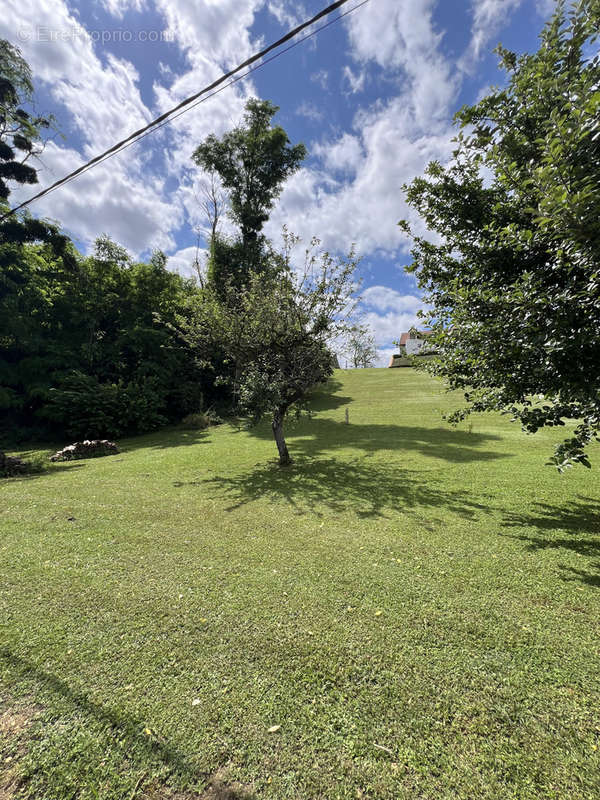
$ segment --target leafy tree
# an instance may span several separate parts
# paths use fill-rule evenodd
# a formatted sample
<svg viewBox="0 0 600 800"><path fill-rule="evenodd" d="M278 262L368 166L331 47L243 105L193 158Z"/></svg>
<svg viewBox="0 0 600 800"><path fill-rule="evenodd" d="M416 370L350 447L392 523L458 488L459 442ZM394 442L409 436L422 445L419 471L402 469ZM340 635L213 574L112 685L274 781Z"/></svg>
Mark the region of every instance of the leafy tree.
<svg viewBox="0 0 600 800"><path fill-rule="evenodd" d="M5 425L13 425L21 416L31 414L39 402L38 398L47 389L46 374L40 359L40 352L46 345L47 326L54 304L61 304L61 293L40 276L40 265L48 266L48 275L60 275L68 284L74 261L68 239L52 224L36 219L26 213L7 217L0 225L0 413ZM13 185L37 183L37 171L28 163L43 147L43 131L51 126L52 119L30 114L25 107L33 103L33 88L30 69L18 49L5 40L0 40L0 216L9 211L8 200Z"/></svg>
<svg viewBox="0 0 600 800"><path fill-rule="evenodd" d="M239 229L240 235L232 240L217 233L215 224L211 235L208 279L218 288L232 282L239 286L244 283L250 273L263 267L270 261L264 250L264 238L261 233L264 224L288 177L295 172L306 155L306 147L302 144L291 145L286 132L281 126L272 126L271 120L279 108L269 102L251 98L247 103L243 122L221 138L211 135L197 147L193 155L194 162L211 174L219 176L222 186L226 190L230 208L230 216Z"/></svg>
<svg viewBox="0 0 600 800"><path fill-rule="evenodd" d="M284 232L285 250L278 260L277 269L251 273L247 284L240 289L230 286L227 292L236 294L235 308L230 298L210 289L197 307L195 317L184 326L186 337L201 357L209 359L216 346L224 348L234 365L231 380L238 409L254 424L266 415L270 416L273 434L278 449L280 465L288 465L290 458L283 431L284 420L292 408L300 414L310 389L327 379L333 372L333 358L328 343L346 331L354 305L356 258L353 250L346 258L336 258L325 252L317 252L319 241L314 239L305 253L304 269L298 274L290 266L290 254L299 239Z"/></svg>
<svg viewBox="0 0 600 800"><path fill-rule="evenodd" d="M9 181L13 181L19 184L32 184L37 182L37 171L26 162L41 149L41 131L50 127L52 118L32 115L23 106L32 104L33 90L30 68L18 49L6 40L0 39L0 200L6 200L10 194Z"/></svg>
<svg viewBox="0 0 600 800"><path fill-rule="evenodd" d="M374 366L377 355L377 350L372 332L369 327L362 324L355 324L348 331L346 352L353 368L366 368Z"/></svg>
<svg viewBox="0 0 600 800"><path fill-rule="evenodd" d="M194 284L166 268L167 260L163 253L155 252L148 262L134 262L127 251L104 236L97 240L93 256L80 260L77 303L71 306L70 315L75 318L77 351L67 360L69 368L56 377L43 415L70 435L82 437L115 436L155 429L169 422L179 421L186 414L200 410L203 379L183 341L177 336L172 326L177 316L184 315L190 300L197 292Z"/></svg>
<svg viewBox="0 0 600 800"><path fill-rule="evenodd" d="M16 256L0 275L0 405L3 427L15 438L64 434L76 437L116 436L150 430L199 410L207 376L196 366L192 354L172 327L176 317L184 315L198 290L193 283L166 269L165 255L157 251L148 262L134 262L125 251L105 236L98 241L93 255L85 258L69 245L69 260L57 256L49 244L25 244L18 246Z"/></svg>
<svg viewBox="0 0 600 800"><path fill-rule="evenodd" d="M8 201L12 185L32 184L37 182L37 170L26 162L40 152L43 147L43 131L51 127L53 118L33 115L23 107L33 103L33 88L30 69L19 50L7 41L0 38L0 217L9 210ZM25 243L44 242L50 244L55 254L64 255L68 239L61 235L56 226L33 218L28 214L8 217L0 225L0 271L9 271L2 277L9 283L16 277L10 268L19 261L20 254L19 247Z"/></svg>
<svg viewBox="0 0 600 800"><path fill-rule="evenodd" d="M434 330L440 355L427 368L447 381L451 389L463 389L468 405L450 419L457 421L473 411L499 410L513 415L528 432L577 420L574 434L557 447L552 461L561 469L576 461L589 467L586 446L600 433L600 61L597 45L600 25L600 6L595 0L584 0L568 15L563 2L543 31L538 52L519 56L500 47L497 51L507 75L506 87L495 89L478 104L462 108L455 117L460 125L453 161L445 168L435 162L406 189L409 204L419 211L430 230L442 235L441 245L415 236L412 269L417 275L432 311L424 315Z"/></svg>
<svg viewBox="0 0 600 800"><path fill-rule="evenodd" d="M9 439L64 435L83 436L118 435L152 429L199 410L206 373L197 367L189 350L172 327L176 317L184 316L198 288L166 268L166 257L158 251L146 262L134 262L126 251L104 236L99 239L92 257L83 257L56 226L23 213L7 217L0 225L0 434ZM24 107L34 104L30 69L17 48L2 40L0 44L0 215L9 209L7 201L13 185L37 182L37 173L28 161L42 149L44 132L52 121L29 113Z"/></svg>

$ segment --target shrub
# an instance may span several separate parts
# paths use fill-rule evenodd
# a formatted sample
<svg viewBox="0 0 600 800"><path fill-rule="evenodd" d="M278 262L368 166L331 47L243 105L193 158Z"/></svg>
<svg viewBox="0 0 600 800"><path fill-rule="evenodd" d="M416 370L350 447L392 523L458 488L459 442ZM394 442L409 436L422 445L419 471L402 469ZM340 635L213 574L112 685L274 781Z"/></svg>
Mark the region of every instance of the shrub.
<svg viewBox="0 0 600 800"><path fill-rule="evenodd" d="M208 427L210 423L208 415L204 412L190 413L182 419L181 425L186 428L191 429L204 429Z"/></svg>
<svg viewBox="0 0 600 800"><path fill-rule="evenodd" d="M192 429L204 429L212 425L217 425L222 424L222 419L212 407L204 411L202 411L189 414L182 419L181 424L184 427Z"/></svg>
<svg viewBox="0 0 600 800"><path fill-rule="evenodd" d="M135 434L159 428L168 421L161 411L165 399L157 381L151 378L145 378L129 383L101 383L94 377L75 371L65 378L57 389L53 390L47 414L69 436L85 438L107 436L116 437L127 433Z"/></svg>
<svg viewBox="0 0 600 800"><path fill-rule="evenodd" d="M205 415L208 420L208 425L218 425L222 424L223 420L222 419L213 408L209 408L205 413Z"/></svg>

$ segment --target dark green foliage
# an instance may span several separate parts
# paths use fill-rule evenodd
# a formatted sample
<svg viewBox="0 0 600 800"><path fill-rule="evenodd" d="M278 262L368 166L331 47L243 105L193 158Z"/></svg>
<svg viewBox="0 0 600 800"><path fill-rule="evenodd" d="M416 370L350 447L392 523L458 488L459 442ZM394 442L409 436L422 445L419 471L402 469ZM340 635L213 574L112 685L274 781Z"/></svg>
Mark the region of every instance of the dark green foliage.
<svg viewBox="0 0 600 800"><path fill-rule="evenodd" d="M176 421L199 407L205 373L196 365L188 347L172 327L176 317L185 317L190 298L197 293L196 285L167 270L165 255L157 251L148 262L135 263L125 250L106 237L98 239L93 256L84 258L55 226L22 213L7 218L0 226L0 434L7 439L65 435L84 438L142 432ZM33 116L21 106L32 101L31 73L17 49L0 39L0 199L9 197L9 181L23 184L37 181L35 170L23 162L39 150L42 129L50 126L50 120ZM0 201L0 214L9 209Z"/></svg>
<svg viewBox="0 0 600 800"><path fill-rule="evenodd" d="M427 317L437 333L434 343L440 347L440 357L430 362L429 370L446 379L450 387L464 390L469 406L452 417L457 420L472 411L502 410L520 421L526 430L533 433L544 426L564 425L565 419L579 420L574 435L556 449L553 462L561 469L575 461L589 466L585 447L600 429L600 58L597 47L600 24L600 6L591 0L584 0L567 17L562 3L543 33L539 52L519 57L499 47L499 55L509 78L506 88L495 90L474 107L465 107L456 115L461 127L453 163L445 169L435 162L407 188L408 202L420 212L430 230L438 232L444 240L440 246L415 236L414 269L432 312Z"/></svg>
<svg viewBox="0 0 600 800"><path fill-rule="evenodd" d="M184 428L192 430L202 430L208 428L211 423L208 415L204 412L195 412L197 413L192 413L183 418L181 425Z"/></svg>
<svg viewBox="0 0 600 800"><path fill-rule="evenodd" d="M76 371L66 377L57 388L50 391L48 404L43 413L71 438L88 438L101 435L117 437L129 432L142 432L159 428L168 422L168 418L160 412L166 408L165 394L157 380L150 378L137 382L100 383L97 378Z"/></svg>
<svg viewBox="0 0 600 800"><path fill-rule="evenodd" d="M66 258L57 257L50 245L9 245L14 260L1 273L3 291L0 297L0 398L5 434L18 428L42 435L59 434L79 438L120 435L155 429L198 408L204 376L172 326L176 316L185 316L189 299L198 292L194 284L167 270L165 255L156 252L148 263L134 263L123 249L106 238L99 240L93 257L83 258L69 245Z"/></svg>
<svg viewBox="0 0 600 800"><path fill-rule="evenodd" d="M38 183L36 170L25 162L28 158L39 150L40 130L49 128L52 123L51 118L32 115L21 106L31 102L33 91L30 69L18 49L5 40L0 39L0 201L7 199L10 193L9 181L24 184Z"/></svg>
<svg viewBox="0 0 600 800"><path fill-rule="evenodd" d="M207 274L207 282L224 296L224 288L230 284L240 286L245 283L256 259L256 245L252 248L249 257L242 241L232 239L216 232L210 243Z"/></svg>

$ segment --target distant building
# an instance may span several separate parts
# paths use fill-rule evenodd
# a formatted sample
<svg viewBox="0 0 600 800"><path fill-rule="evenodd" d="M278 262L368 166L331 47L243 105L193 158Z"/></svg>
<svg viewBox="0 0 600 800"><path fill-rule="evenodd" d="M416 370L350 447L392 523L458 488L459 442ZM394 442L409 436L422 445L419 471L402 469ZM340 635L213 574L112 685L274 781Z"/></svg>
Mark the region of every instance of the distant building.
<svg viewBox="0 0 600 800"><path fill-rule="evenodd" d="M433 332L428 330L420 331L413 326L408 332L402 332L399 342L399 352L393 355L390 360L389 367L411 366L412 362L410 358L412 356L418 355ZM432 347L427 347L427 354L432 353Z"/></svg>

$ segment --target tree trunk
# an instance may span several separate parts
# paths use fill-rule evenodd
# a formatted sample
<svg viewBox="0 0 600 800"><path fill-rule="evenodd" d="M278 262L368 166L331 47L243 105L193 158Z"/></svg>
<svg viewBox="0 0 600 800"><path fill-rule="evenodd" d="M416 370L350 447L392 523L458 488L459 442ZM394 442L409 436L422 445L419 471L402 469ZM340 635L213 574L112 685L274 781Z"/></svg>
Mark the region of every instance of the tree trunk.
<svg viewBox="0 0 600 800"><path fill-rule="evenodd" d="M276 442L279 454L279 465L283 466L288 465L291 461L283 433L283 423L286 409L277 409L274 413L272 423L273 434Z"/></svg>

